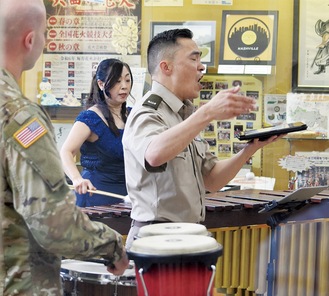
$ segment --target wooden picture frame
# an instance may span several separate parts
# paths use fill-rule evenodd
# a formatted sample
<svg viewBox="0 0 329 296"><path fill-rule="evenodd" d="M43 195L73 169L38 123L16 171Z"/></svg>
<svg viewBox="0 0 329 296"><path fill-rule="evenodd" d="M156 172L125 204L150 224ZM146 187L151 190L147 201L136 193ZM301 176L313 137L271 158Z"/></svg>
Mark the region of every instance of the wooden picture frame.
<svg viewBox="0 0 329 296"><path fill-rule="evenodd" d="M186 28L190 29L193 33L193 38L197 44L200 48L202 52L201 62L206 65L210 67L214 66L215 47L216 35L216 21L186 21L184 22L151 22L151 33L150 40L159 33L167 30L179 28Z"/></svg>
<svg viewBox="0 0 329 296"><path fill-rule="evenodd" d="M278 11L244 11L224 10L222 13L222 27L221 36L219 64L226 65L275 65L276 61L277 32L278 26Z"/></svg>
<svg viewBox="0 0 329 296"><path fill-rule="evenodd" d="M296 93L329 93L329 69L326 71L329 61L329 44L327 38L329 38L329 31L326 27L327 25L329 29L328 2L321 0L294 0L294 22L293 51L292 84L292 91Z"/></svg>
<svg viewBox="0 0 329 296"><path fill-rule="evenodd" d="M60 151L62 146L68 135L74 123L73 121L65 121L53 120L52 123L53 126L55 131L55 137L58 151Z"/></svg>

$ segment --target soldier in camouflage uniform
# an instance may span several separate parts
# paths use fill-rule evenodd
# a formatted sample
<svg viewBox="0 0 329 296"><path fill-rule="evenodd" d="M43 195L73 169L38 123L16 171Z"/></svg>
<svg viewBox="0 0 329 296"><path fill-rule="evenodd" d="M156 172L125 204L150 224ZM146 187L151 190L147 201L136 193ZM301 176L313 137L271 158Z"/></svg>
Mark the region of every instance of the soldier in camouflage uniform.
<svg viewBox="0 0 329 296"><path fill-rule="evenodd" d="M54 132L50 119L43 109L23 96L17 83L23 71L33 67L45 44L46 14L42 0L0 0L0 19L4 21L3 43L4 65L0 69L0 128L1 132L0 151L1 158L0 179L1 199L0 272L0 295L25 295L29 296L62 295L60 276L61 257L81 259L100 256L112 263L107 269L115 275L122 274L129 264L123 244L121 235L104 224L92 221L75 206L75 196L67 186L59 155L56 146Z"/></svg>

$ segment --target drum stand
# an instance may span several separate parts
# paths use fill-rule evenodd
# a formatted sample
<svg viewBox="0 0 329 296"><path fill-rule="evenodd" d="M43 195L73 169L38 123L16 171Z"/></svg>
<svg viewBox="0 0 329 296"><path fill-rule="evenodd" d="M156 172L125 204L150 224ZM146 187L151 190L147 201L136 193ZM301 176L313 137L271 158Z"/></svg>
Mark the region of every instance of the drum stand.
<svg viewBox="0 0 329 296"><path fill-rule="evenodd" d="M118 296L118 283L119 279L118 275L115 279L114 286L114 292L113 296Z"/></svg>
<svg viewBox="0 0 329 296"><path fill-rule="evenodd" d="M63 291L63 295L66 296L79 296L79 293L77 289L77 278L71 276L63 275L61 273L62 285L63 289L64 289L64 285L65 279L69 281L69 282L73 282L73 288L72 292ZM118 289L119 277L117 276L114 283L114 292L113 296L118 296Z"/></svg>
<svg viewBox="0 0 329 296"><path fill-rule="evenodd" d="M267 223L271 228L270 258L268 266L267 274L268 290L268 296L274 295L275 267L275 261L276 263L278 258L277 251L278 246L277 243L277 226L289 217L292 213L301 209L306 205L310 203L310 200L302 200L304 201L292 202L288 202L280 205L275 201L265 205L265 211L267 212L271 211L275 209L280 209L281 211L276 212L268 218Z"/></svg>
<svg viewBox="0 0 329 296"><path fill-rule="evenodd" d="M72 292L66 292L65 289L63 293L64 295L65 296L78 296L77 285L77 278L76 278L72 276L68 276L61 273L60 275L62 282L62 287L64 290L65 284L65 279L69 281L69 282L73 282L73 288Z"/></svg>

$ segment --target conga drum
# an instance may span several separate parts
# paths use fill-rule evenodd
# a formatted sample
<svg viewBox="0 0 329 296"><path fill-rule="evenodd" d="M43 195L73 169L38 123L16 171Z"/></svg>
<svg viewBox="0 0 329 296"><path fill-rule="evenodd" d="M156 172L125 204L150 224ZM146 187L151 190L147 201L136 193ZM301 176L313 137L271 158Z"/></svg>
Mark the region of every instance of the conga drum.
<svg viewBox="0 0 329 296"><path fill-rule="evenodd" d="M173 234L180 235L188 234L197 235L211 235L210 233L204 225L200 224L193 223L177 222L179 223L173 222L170 222L166 223L160 223L148 225L141 227L137 236L137 238L145 237L149 236L158 235L175 235Z"/></svg>
<svg viewBox="0 0 329 296"><path fill-rule="evenodd" d="M208 236L192 235L177 235L157 235L144 237L134 240L130 249L127 251L129 258L135 262L136 273L137 291L138 296L172 296L176 295L183 296L212 296L217 259L222 253L222 246L213 238Z"/></svg>

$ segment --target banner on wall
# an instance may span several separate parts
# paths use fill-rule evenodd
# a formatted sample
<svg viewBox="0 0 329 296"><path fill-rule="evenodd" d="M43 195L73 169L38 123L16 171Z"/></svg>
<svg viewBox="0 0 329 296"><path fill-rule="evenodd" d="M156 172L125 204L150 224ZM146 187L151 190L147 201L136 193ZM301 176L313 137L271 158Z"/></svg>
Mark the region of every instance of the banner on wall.
<svg viewBox="0 0 329 296"><path fill-rule="evenodd" d="M59 100L68 92L72 93L76 98L80 98L89 91L92 76L99 62L106 58L117 58L126 62L132 67L138 68L141 64L140 47L140 37L141 11L140 0L95 0L91 1L79 0L44 0L47 12L47 44L44 50L43 61L43 75L51 82L52 92Z"/></svg>

